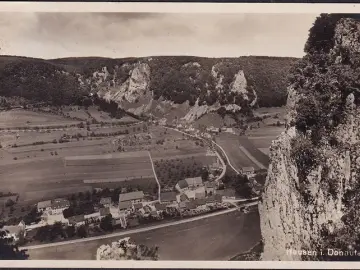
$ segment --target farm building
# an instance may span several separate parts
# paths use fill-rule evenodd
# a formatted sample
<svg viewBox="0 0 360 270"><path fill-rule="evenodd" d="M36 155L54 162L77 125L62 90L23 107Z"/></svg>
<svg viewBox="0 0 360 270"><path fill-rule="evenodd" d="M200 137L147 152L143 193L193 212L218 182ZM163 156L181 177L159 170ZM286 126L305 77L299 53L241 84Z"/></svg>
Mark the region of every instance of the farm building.
<svg viewBox="0 0 360 270"><path fill-rule="evenodd" d="M105 207L110 207L111 205L111 198L109 197L105 197L100 199L100 204L104 206Z"/></svg>
<svg viewBox="0 0 360 270"><path fill-rule="evenodd" d="M194 188L199 187L203 185L203 182L201 177L195 177L193 178L186 178L185 180L190 188Z"/></svg>
<svg viewBox="0 0 360 270"><path fill-rule="evenodd" d="M177 201L176 198L176 192L164 192L160 194L161 202L168 203L173 203Z"/></svg>
<svg viewBox="0 0 360 270"><path fill-rule="evenodd" d="M243 167L242 170L243 174L248 175L246 176L251 176L253 175L255 171L254 167Z"/></svg>
<svg viewBox="0 0 360 270"><path fill-rule="evenodd" d="M176 184L175 188L180 192L189 188L189 186L186 180L181 180Z"/></svg>
<svg viewBox="0 0 360 270"><path fill-rule="evenodd" d="M119 196L119 203L121 202L125 202L130 201L132 203L138 203L143 201L144 195L143 191L134 191L136 192L122 193Z"/></svg>

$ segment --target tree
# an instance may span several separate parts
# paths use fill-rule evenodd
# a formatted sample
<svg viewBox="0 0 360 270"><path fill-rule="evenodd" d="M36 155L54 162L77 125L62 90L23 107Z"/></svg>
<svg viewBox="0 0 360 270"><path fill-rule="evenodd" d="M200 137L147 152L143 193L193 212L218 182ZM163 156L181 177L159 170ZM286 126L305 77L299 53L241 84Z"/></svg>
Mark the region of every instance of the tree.
<svg viewBox="0 0 360 270"><path fill-rule="evenodd" d="M78 227L76 232L78 237L82 238L86 238L88 234L87 229L85 225L82 225Z"/></svg>
<svg viewBox="0 0 360 270"><path fill-rule="evenodd" d="M74 226L67 226L65 230L65 232L67 236L67 238L71 238L75 236L76 235L76 231Z"/></svg>
<svg viewBox="0 0 360 270"><path fill-rule="evenodd" d="M14 205L15 203L12 199L8 199L5 204L6 207L10 207Z"/></svg>
<svg viewBox="0 0 360 270"><path fill-rule="evenodd" d="M100 228L105 231L112 231L113 229L112 220L112 216L113 215L109 214L103 218L102 219L100 223Z"/></svg>
<svg viewBox="0 0 360 270"><path fill-rule="evenodd" d="M250 182L247 176L245 175L237 175L236 178L234 185L235 190L238 195L245 198L251 198L254 194L254 193L251 186L250 187Z"/></svg>
<svg viewBox="0 0 360 270"><path fill-rule="evenodd" d="M7 238L6 236L6 232L2 231L0 231L0 260L23 260L28 259L28 255L25 249L20 251L18 245L14 242L12 238ZM0 228L4 227L2 226L4 225L0 224Z"/></svg>

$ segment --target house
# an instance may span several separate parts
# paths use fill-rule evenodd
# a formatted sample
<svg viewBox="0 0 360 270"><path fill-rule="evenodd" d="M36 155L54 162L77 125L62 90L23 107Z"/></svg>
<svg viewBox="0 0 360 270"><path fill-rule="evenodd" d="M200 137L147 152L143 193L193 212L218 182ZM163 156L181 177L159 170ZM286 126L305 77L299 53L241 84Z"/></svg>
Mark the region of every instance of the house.
<svg viewBox="0 0 360 270"><path fill-rule="evenodd" d="M203 182L201 177L195 177L193 178L186 178L185 180L187 183L189 187L190 188L194 188L199 187L203 185Z"/></svg>
<svg viewBox="0 0 360 270"><path fill-rule="evenodd" d="M101 198L100 203L102 205L105 207L110 207L111 205L111 198L109 197L103 197L105 198Z"/></svg>
<svg viewBox="0 0 360 270"><path fill-rule="evenodd" d="M206 195L209 195L210 196L216 193L216 183L214 182L206 182L205 185L205 189Z"/></svg>
<svg viewBox="0 0 360 270"><path fill-rule="evenodd" d="M226 189L222 190L217 190L217 193L216 194L221 196L223 200L224 199L234 199L236 198L235 191L236 190L230 189Z"/></svg>
<svg viewBox="0 0 360 270"><path fill-rule="evenodd" d="M119 203L118 207L120 211L124 211L129 210L130 212L133 208L133 205L131 201L125 201L123 202L119 202Z"/></svg>
<svg viewBox="0 0 360 270"><path fill-rule="evenodd" d="M177 202L176 196L176 192L164 192L160 194L161 202L168 203L172 203Z"/></svg>
<svg viewBox="0 0 360 270"><path fill-rule="evenodd" d="M38 203L37 206L38 211L46 213L50 215L55 215L60 214L66 209L70 206L70 204L69 200L60 198L56 198L58 199L43 201Z"/></svg>
<svg viewBox="0 0 360 270"><path fill-rule="evenodd" d="M134 203L138 203L143 201L144 195L143 191L134 191L136 192L122 193L119 196L119 203L122 202L126 202L128 201L134 204Z"/></svg>
<svg viewBox="0 0 360 270"><path fill-rule="evenodd" d="M26 236L26 227L23 221L22 221L17 225L5 226L0 230L5 232L4 238L10 238L15 242L19 241L21 238Z"/></svg>
<svg viewBox="0 0 360 270"><path fill-rule="evenodd" d="M201 199L205 198L206 192L205 187L203 186L198 188L195 191L195 199Z"/></svg>
<svg viewBox="0 0 360 270"><path fill-rule="evenodd" d="M38 212L44 212L51 209L51 204L52 204L51 200L46 200L48 201L42 201L37 204L37 208Z"/></svg>
<svg viewBox="0 0 360 270"><path fill-rule="evenodd" d="M180 192L189 188L189 186L186 180L180 180L175 186L176 190L178 190Z"/></svg>
<svg viewBox="0 0 360 270"><path fill-rule="evenodd" d="M73 216L68 218L69 222L69 224L70 224L77 227L78 226L84 225L85 223L85 216L83 215L76 215L78 216Z"/></svg>
<svg viewBox="0 0 360 270"><path fill-rule="evenodd" d="M254 167L243 167L242 170L243 174L248 175L246 176L251 176L253 175L255 171Z"/></svg>
<svg viewBox="0 0 360 270"><path fill-rule="evenodd" d="M48 214L53 215L55 215L63 213L63 210L68 209L66 208L70 207L70 201L66 199L58 198L53 200L52 199L50 209L48 210Z"/></svg>

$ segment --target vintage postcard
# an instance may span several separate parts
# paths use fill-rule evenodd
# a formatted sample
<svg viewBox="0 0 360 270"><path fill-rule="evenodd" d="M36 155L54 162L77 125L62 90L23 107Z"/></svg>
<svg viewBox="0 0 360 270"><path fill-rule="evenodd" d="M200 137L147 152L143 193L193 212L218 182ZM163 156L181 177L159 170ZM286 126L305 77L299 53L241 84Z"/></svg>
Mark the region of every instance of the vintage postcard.
<svg viewBox="0 0 360 270"><path fill-rule="evenodd" d="M360 6L203 4L29 3L0 3L0 258L10 265L52 265L51 260L82 267L103 266L118 260L114 267L193 267L233 268L270 267L269 261L286 262L287 269L293 262L360 261L360 228L359 221L360 185ZM311 268L319 266L328 268L328 264L312 264Z"/></svg>

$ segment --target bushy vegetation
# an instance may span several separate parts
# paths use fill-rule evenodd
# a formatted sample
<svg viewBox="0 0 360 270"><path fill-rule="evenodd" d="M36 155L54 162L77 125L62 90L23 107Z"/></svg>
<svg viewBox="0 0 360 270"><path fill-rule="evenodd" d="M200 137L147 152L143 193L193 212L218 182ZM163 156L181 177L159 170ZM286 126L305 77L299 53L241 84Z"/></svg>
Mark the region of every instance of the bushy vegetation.
<svg viewBox="0 0 360 270"><path fill-rule="evenodd" d="M320 150L330 145L334 152L344 153L345 147L353 147L354 146L341 144L337 141L334 131L345 120L347 104L347 97L353 93L355 105L360 105L360 87L359 68L360 58L359 53L351 50L346 46L353 42L359 42L359 40L350 40L353 31L358 31L355 20L341 20L345 18L359 20L360 16L351 14L323 14L318 17L310 30L309 37L305 47L306 56L295 65L290 74L290 82L300 98L296 105L296 116L292 124L296 127L300 134L292 143L292 156L297 166L300 183L298 189L308 203L311 197L307 189L306 178L311 170L321 164L322 165L321 182L322 187L332 200L339 197L340 180L329 178L330 164L325 164ZM360 185L356 181L345 192L342 199L344 212L341 223L336 224L331 221L324 223L320 235L320 240L310 244L313 250L324 250L323 255L319 252L317 258L301 258L305 260L312 259L337 261L358 261L360 257L356 254L329 255L326 250L330 248L339 252L353 252L360 249L359 221ZM335 31L338 23L343 24L342 38L349 38L348 43L335 45Z"/></svg>
<svg viewBox="0 0 360 270"><path fill-rule="evenodd" d="M291 65L297 60L292 58L266 57L244 57L228 59L220 59L193 57L188 56L154 57L149 62L147 58L130 58L118 59L96 58L69 58L49 60L2 56L0 60L0 95L7 97L17 96L34 101L42 101L54 105L79 104L87 106L91 105L90 99L83 97L91 91L95 92L101 87L109 87L113 86L114 73L116 73L115 81L118 85L126 81L129 76L129 72L137 62L148 63L151 69L150 88L153 92L155 99L162 97L180 104L188 100L192 106L199 97L201 103L212 104L217 101L223 104L230 103L235 103L243 107L249 106L242 98L229 91L235 74L240 70L244 71L251 97L253 88L258 95L258 103L259 107L281 106L285 104L287 94L286 87L286 77ZM220 93L215 91L216 80L211 74L211 68L216 65L218 73L224 76L223 82L224 90ZM104 66L110 74L106 82L97 86L97 78L92 77L95 71L101 72ZM196 61L200 66L186 65ZM79 80L85 83L86 79L90 80L81 86ZM116 117L123 112L115 112Z"/></svg>

